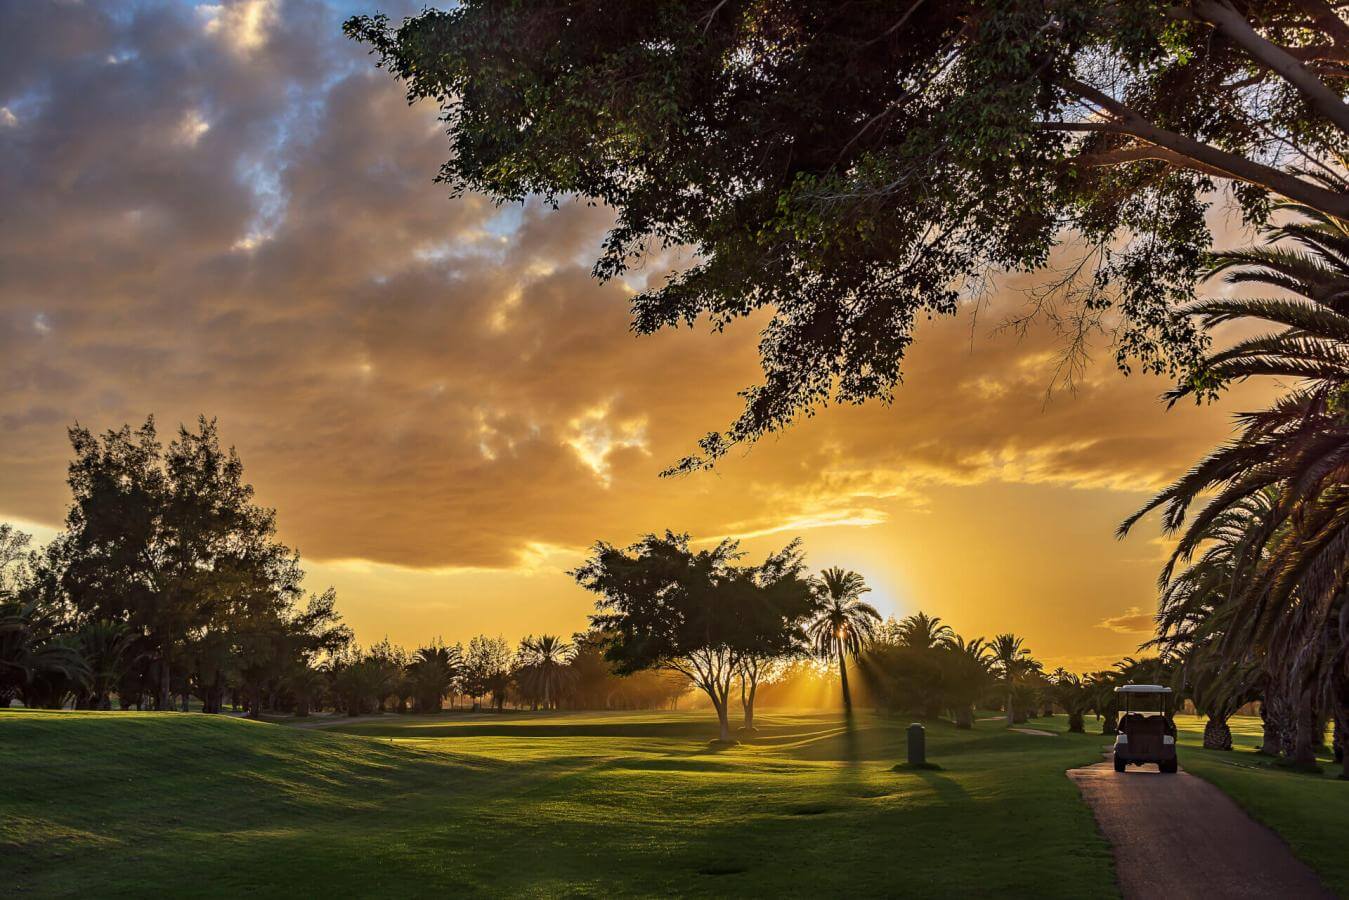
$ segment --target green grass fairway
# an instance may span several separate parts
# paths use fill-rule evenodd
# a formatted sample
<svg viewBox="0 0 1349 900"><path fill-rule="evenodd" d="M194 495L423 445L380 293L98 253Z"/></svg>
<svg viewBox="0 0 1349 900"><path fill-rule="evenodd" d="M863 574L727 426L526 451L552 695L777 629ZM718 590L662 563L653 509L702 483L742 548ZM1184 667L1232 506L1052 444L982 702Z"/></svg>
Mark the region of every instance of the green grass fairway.
<svg viewBox="0 0 1349 900"><path fill-rule="evenodd" d="M1252 752L1261 744L1261 729L1258 717L1237 717L1231 721L1235 750L1228 752L1202 750L1203 718L1179 716L1176 720L1181 737L1181 766L1219 787L1258 820L1279 833L1301 859L1316 870L1326 884L1341 895L1349 897L1349 853L1345 850L1343 836L1349 832L1349 781L1336 780L1341 768L1326 755L1321 761L1326 770L1325 775L1298 774L1271 764L1269 760Z"/></svg>
<svg viewBox="0 0 1349 900"><path fill-rule="evenodd" d="M966 733L936 722L928 729L930 755L941 771L891 772L902 757L906 720L861 715L853 733L843 729L839 714L763 715L757 742L713 752L714 721L700 713L442 715L432 718L387 716L331 732L189 714L0 711L0 845L8 892L41 895L463 895L962 895L1112 896L1115 892L1109 851L1064 770L1100 759L1101 736L1040 737L1008 732L994 720Z"/></svg>

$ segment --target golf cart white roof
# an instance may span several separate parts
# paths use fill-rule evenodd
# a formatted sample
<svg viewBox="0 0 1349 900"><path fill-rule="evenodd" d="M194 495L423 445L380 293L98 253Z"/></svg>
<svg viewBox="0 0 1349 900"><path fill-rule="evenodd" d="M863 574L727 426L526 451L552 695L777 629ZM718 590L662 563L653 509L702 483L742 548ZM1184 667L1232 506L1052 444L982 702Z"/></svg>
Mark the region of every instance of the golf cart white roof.
<svg viewBox="0 0 1349 900"><path fill-rule="evenodd" d="M1116 693L1157 694L1168 694L1172 693L1172 689L1164 686L1152 684L1129 684L1114 688Z"/></svg>

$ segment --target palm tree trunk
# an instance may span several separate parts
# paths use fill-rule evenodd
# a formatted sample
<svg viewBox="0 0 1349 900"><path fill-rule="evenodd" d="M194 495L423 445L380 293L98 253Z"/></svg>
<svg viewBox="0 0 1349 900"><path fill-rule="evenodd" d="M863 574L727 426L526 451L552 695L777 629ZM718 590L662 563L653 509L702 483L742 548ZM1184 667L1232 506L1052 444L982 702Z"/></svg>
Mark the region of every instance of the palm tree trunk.
<svg viewBox="0 0 1349 900"><path fill-rule="evenodd" d="M1262 725L1262 744L1259 752L1264 755L1273 756L1278 756L1280 751L1280 722L1275 704L1271 702L1271 698L1268 693L1262 701L1259 714Z"/></svg>
<svg viewBox="0 0 1349 900"><path fill-rule="evenodd" d="M1203 748L1208 749L1229 751L1233 749L1231 729L1224 716L1214 714L1209 716L1205 726L1203 738Z"/></svg>
<svg viewBox="0 0 1349 900"><path fill-rule="evenodd" d="M1349 780L1349 707L1341 703L1340 708L1336 711L1332 749L1335 761L1342 765L1341 780Z"/></svg>
<svg viewBox="0 0 1349 900"><path fill-rule="evenodd" d="M1010 690L1006 696L1006 715L1008 727L1015 724L1014 708L1013 703L1013 697Z"/></svg>
<svg viewBox="0 0 1349 900"><path fill-rule="evenodd" d="M954 711L955 726L959 729L965 730L973 728L973 720L974 718L972 705L964 704L957 707Z"/></svg>
<svg viewBox="0 0 1349 900"><path fill-rule="evenodd" d="M1292 761L1297 767L1312 768L1316 766L1315 748L1322 736L1317 735L1319 719L1309 690L1299 700L1295 724L1296 726Z"/></svg>
<svg viewBox="0 0 1349 900"><path fill-rule="evenodd" d="M846 655L840 646L838 655L843 701L846 715L851 716L852 710L852 704L846 670Z"/></svg>

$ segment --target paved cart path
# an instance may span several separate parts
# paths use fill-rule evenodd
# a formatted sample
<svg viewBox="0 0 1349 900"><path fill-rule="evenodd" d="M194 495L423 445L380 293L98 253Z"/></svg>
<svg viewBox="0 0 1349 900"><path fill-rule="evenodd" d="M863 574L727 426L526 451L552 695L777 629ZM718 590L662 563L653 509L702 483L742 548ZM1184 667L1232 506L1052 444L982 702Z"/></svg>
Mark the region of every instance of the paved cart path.
<svg viewBox="0 0 1349 900"><path fill-rule="evenodd" d="M1153 766L1131 767L1124 773L1116 773L1110 761L1067 772L1093 811L1102 832L1112 845L1121 890L1126 900L1138 898L1200 898L1218 900L1229 898L1334 898L1310 868L1295 858L1289 847L1273 832L1253 820L1218 788L1188 773L1161 775Z"/></svg>

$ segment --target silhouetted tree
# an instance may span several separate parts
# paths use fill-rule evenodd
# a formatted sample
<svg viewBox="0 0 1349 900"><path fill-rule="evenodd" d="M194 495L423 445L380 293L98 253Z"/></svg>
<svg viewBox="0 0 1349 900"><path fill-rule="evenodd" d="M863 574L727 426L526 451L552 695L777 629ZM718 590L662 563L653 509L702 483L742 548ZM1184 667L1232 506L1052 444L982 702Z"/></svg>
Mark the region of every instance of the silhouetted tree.
<svg viewBox="0 0 1349 900"><path fill-rule="evenodd" d="M1053 701L1063 708L1068 718L1069 732L1084 733L1084 716L1092 707L1093 697L1091 686L1081 677L1058 667L1049 677Z"/></svg>
<svg viewBox="0 0 1349 900"><path fill-rule="evenodd" d="M894 642L909 648L925 650L948 646L955 640L956 634L950 626L942 623L941 617L932 617L920 611L898 622L894 634Z"/></svg>
<svg viewBox="0 0 1349 900"><path fill-rule="evenodd" d="M813 586L820 606L808 631L816 652L823 659L836 661L838 665L845 713L851 714L852 704L847 677L846 664L848 656L857 657L870 641L881 618L875 608L859 599L870 590L860 574L838 568L825 569L814 581Z"/></svg>
<svg viewBox="0 0 1349 900"><path fill-rule="evenodd" d="M417 710L422 713L432 713L440 711L444 699L451 691L463 668L463 660L456 648L438 643L419 648L406 668Z"/></svg>
<svg viewBox="0 0 1349 900"><path fill-rule="evenodd" d="M195 681L210 712L218 708L228 656L249 658L239 675L249 681L255 712L263 680L281 669L284 637L293 605L302 594L298 555L277 541L274 511L254 505L252 487L243 481L243 465L234 450L222 450L215 422L202 417L193 431L182 427L166 449L160 444L153 419L134 432L127 426L99 437L78 425L69 431L75 455L68 474L73 498L51 584L75 610L77 620L125 623L153 658L158 708L169 709L176 684L184 692ZM204 676L193 671L195 652L210 671Z"/></svg>
<svg viewBox="0 0 1349 900"><path fill-rule="evenodd" d="M463 679L466 693L474 699L475 705L480 698L490 695L493 706L500 710L504 706L510 683L511 651L503 637L490 638L485 635L480 635L471 639L464 657L463 670Z"/></svg>
<svg viewBox="0 0 1349 900"><path fill-rule="evenodd" d="M555 635L545 634L537 638L531 635L522 639L517 655L517 667L516 678L524 694L536 705L541 704L544 709L556 709L564 692L572 683L573 673L569 666L575 648Z"/></svg>
<svg viewBox="0 0 1349 900"><path fill-rule="evenodd" d="M1349 719L1349 496L1343 460L1345 405L1349 376L1349 224L1310 203L1285 208L1291 220L1265 232L1269 245L1214 254L1210 271L1231 286L1256 286L1277 292L1277 296L1232 296L1230 290L1183 308L1207 331L1235 323L1275 327L1214 350L1168 395L1171 402L1235 380L1272 375L1290 388L1266 408L1239 416L1239 437L1216 449L1122 524L1121 535L1150 510L1161 509L1164 529L1179 535L1174 553L1164 568L1160 642L1176 649L1195 642L1220 652L1224 661L1204 670L1227 681L1257 662L1270 748L1290 737L1292 762L1314 768L1326 716ZM1325 170L1312 178L1329 190L1349 193L1349 180Z"/></svg>
<svg viewBox="0 0 1349 900"><path fill-rule="evenodd" d="M770 557L758 568L734 565L741 557L736 541L723 541L711 550L691 551L688 535L668 531L662 536L650 534L624 550L602 542L596 544L591 557L571 573L583 587L599 595L591 623L608 637L607 656L620 674L663 666L683 674L710 698L718 717L720 740L731 741L728 713L731 686L746 656L791 646L801 639L801 626L814 604L808 584L801 576L803 565L797 541Z"/></svg>
<svg viewBox="0 0 1349 900"><path fill-rule="evenodd" d="M1007 722L1009 726L1018 721L1015 709L1015 698L1019 687L1023 685L1027 676L1039 667L1028 648L1024 647L1024 639L1011 633L1004 633L996 636L989 645L994 669L998 674L1005 692L1005 707Z"/></svg>

